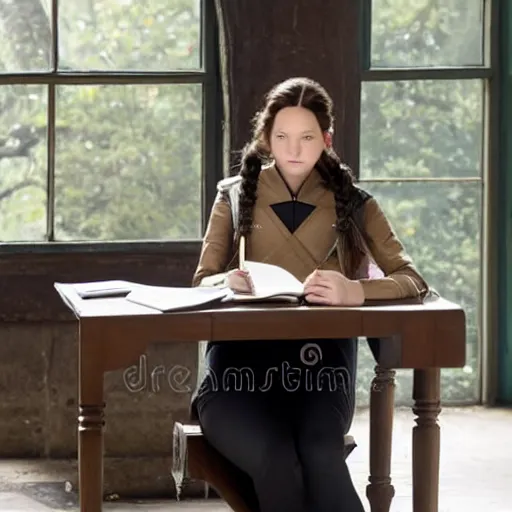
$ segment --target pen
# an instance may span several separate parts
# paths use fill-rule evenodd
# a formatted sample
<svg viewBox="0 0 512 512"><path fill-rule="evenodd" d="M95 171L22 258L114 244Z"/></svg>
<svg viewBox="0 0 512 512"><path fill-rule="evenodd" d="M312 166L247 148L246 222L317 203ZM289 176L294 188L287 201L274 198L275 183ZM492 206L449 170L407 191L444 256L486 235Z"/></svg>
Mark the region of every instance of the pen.
<svg viewBox="0 0 512 512"><path fill-rule="evenodd" d="M241 270L245 270L245 236L241 236L240 238L239 247L239 269Z"/></svg>

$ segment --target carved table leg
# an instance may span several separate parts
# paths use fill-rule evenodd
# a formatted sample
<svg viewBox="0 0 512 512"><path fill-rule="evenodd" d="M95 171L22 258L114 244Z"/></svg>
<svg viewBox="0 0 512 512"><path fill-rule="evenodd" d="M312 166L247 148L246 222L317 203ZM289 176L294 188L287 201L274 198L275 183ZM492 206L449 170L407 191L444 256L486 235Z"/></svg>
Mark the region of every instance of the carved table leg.
<svg viewBox="0 0 512 512"><path fill-rule="evenodd" d="M370 400L370 469L369 484L366 490L366 494L370 504L372 512L389 512L394 494L394 488L390 479L394 395L394 381L395 371L376 366L375 370L376 374L372 382Z"/></svg>
<svg viewBox="0 0 512 512"><path fill-rule="evenodd" d="M102 352L98 348L99 337L85 336L82 331L79 343L79 397L78 438L79 488L80 512L101 512L103 499L103 436L104 418Z"/></svg>
<svg viewBox="0 0 512 512"><path fill-rule="evenodd" d="M417 425L413 428L413 512L438 512L439 474L440 430L437 419L441 410L440 403L440 369L429 369L427 370L414 370L414 377L413 397L414 401L413 412L417 417L415 421Z"/></svg>

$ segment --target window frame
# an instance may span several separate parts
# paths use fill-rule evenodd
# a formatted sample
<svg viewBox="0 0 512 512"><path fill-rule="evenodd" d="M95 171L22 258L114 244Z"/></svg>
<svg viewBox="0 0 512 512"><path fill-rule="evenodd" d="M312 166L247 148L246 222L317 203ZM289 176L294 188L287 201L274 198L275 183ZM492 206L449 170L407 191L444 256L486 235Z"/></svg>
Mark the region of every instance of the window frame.
<svg viewBox="0 0 512 512"><path fill-rule="evenodd" d="M499 101L495 103L495 115L500 121L500 141L495 143L500 159L495 162L500 171L494 186L494 205L495 215L493 219L497 227L496 238L491 240L497 254L496 266L489 270L495 270L491 275L498 283L492 307L496 312L498 325L492 333L496 342L494 350L489 352L488 359L493 370L487 383L487 392L488 402L492 405L500 405L512 403L512 327L512 321L509 313L512 303L512 271L509 264L511 252L510 237L512 224L509 207L512 200L512 153L509 142L512 137L512 123L510 114L512 106L512 98L510 94L510 77L512 73L512 7L508 1L502 1L495 23L500 25L500 33L494 35L500 48L500 55L496 57L501 74L495 79L501 86Z"/></svg>
<svg viewBox="0 0 512 512"><path fill-rule="evenodd" d="M44 241L11 241L0 244L0 254L51 253L84 252L90 253L101 252L131 253L144 252L171 252L184 249L196 251L201 242L201 238L186 240L164 240L92 241L61 242L55 240L54 225L55 213L56 85L79 85L134 84L139 85L196 83L202 85L202 112L203 116L202 133L201 184L201 233L205 229L216 192L216 183L223 177L222 164L223 160L222 143L223 108L221 89L217 18L214 3L208 0L201 0L201 65L199 69L191 71L136 72L115 71L93 72L82 71L72 72L59 71L59 4L60 0L51 0L51 11L50 22L52 46L51 63L51 70L46 72L25 72L0 74L0 86L34 84L48 86L47 131L47 181L46 235Z"/></svg>
<svg viewBox="0 0 512 512"><path fill-rule="evenodd" d="M478 79L483 82L483 150L481 165L482 171L480 177L455 179L439 177L413 180L418 182L471 181L481 183L482 196L480 285L480 302L478 322L481 328L480 332L478 352L478 385L476 391L477 403L494 403L498 392L497 385L498 362L496 356L498 349L499 304L498 299L498 251L500 207L496 199L499 195L500 169L500 97L501 93L500 80L500 13L504 8L502 0L483 0L483 64L478 66L374 68L371 67L372 0L362 0L360 17L361 51L360 57L361 67L361 82L421 80L461 80ZM384 179L361 179L359 169L357 169L357 180L361 183L408 181L398 178Z"/></svg>

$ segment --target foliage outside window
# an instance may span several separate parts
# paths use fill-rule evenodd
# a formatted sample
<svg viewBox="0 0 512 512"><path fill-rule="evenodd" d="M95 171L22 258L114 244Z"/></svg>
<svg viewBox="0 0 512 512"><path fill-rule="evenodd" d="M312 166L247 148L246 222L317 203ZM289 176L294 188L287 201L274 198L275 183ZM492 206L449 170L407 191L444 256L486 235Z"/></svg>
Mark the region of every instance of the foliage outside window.
<svg viewBox="0 0 512 512"><path fill-rule="evenodd" d="M116 0L63 1L47 0L0 0L0 67L0 241L5 242L160 240L198 239L202 232L203 99L206 76L202 54L204 43L201 0Z"/></svg>
<svg viewBox="0 0 512 512"><path fill-rule="evenodd" d="M467 317L467 363L465 369L442 369L442 397L445 402L473 402L479 400L480 306L482 189L484 185L483 167L485 70L489 71L486 65L484 42L484 6L482 0L373 0L371 11L370 69L363 74L361 113L361 152L360 173L361 185L379 200L411 256L428 282L446 298L464 306ZM361 343L359 370L358 403L367 403L374 364L365 343ZM397 372L397 403L410 403L413 371L401 370Z"/></svg>

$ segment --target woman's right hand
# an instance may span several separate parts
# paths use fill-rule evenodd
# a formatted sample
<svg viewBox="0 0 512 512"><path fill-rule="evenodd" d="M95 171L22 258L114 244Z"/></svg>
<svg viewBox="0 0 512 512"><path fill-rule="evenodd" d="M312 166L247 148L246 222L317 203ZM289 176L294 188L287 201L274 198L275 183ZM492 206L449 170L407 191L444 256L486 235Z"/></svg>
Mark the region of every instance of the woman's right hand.
<svg viewBox="0 0 512 512"><path fill-rule="evenodd" d="M243 294L254 294L254 287L251 276L248 271L238 269L228 271L227 278L227 285L234 293Z"/></svg>

